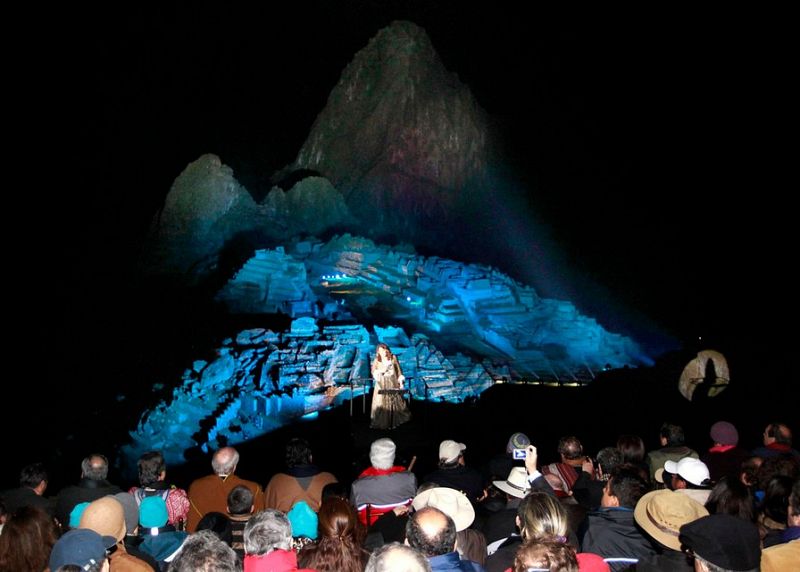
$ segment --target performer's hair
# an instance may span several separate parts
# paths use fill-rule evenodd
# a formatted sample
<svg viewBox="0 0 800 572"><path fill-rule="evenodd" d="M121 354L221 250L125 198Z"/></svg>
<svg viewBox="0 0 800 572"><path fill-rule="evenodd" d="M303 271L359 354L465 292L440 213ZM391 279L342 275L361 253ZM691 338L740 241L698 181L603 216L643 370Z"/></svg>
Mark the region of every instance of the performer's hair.
<svg viewBox="0 0 800 572"><path fill-rule="evenodd" d="M382 361L381 355L378 351L380 348L384 348L386 350L388 359L391 360L393 356L393 354L390 349L388 345L385 343L381 342L377 344L376 349L376 358L380 361Z"/></svg>

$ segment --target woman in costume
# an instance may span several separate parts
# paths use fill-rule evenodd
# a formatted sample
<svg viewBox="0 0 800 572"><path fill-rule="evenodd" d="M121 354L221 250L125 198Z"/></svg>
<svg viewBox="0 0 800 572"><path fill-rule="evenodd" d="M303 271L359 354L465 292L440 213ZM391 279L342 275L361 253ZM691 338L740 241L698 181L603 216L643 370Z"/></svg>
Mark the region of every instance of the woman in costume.
<svg viewBox="0 0 800 572"><path fill-rule="evenodd" d="M371 428L382 429L392 429L410 420L411 415L403 394L405 379L396 356L391 351L385 343L378 343L376 350L376 355L371 365L371 373L374 383L371 412Z"/></svg>

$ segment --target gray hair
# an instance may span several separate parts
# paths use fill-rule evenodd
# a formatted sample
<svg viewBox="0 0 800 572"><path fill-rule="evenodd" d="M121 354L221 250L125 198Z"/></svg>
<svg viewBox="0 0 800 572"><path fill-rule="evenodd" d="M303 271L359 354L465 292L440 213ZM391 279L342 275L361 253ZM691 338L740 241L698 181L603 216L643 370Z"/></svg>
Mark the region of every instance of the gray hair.
<svg viewBox="0 0 800 572"><path fill-rule="evenodd" d="M211 462L213 471L218 475L229 475L233 473L239 461L239 453L233 447L225 447L215 452Z"/></svg>
<svg viewBox="0 0 800 572"><path fill-rule="evenodd" d="M401 544L397 542L393 542L384 545L373 551L366 565L364 572L431 572L431 565L427 558L419 551L407 545Z"/></svg>
<svg viewBox="0 0 800 572"><path fill-rule="evenodd" d="M249 555L262 555L267 554L277 549L289 550L292 545L292 532L291 523L283 512L273 509L267 509L257 513L247 521L244 531L244 541L245 553Z"/></svg>
<svg viewBox="0 0 800 572"><path fill-rule="evenodd" d="M81 464L82 476L89 479L98 481L106 479L108 474L108 460L103 454L93 454L83 459Z"/></svg>
<svg viewBox="0 0 800 572"><path fill-rule="evenodd" d="M203 530L189 536L184 542L179 551L169 566L170 572L237 572L241 571L235 551L225 543L213 532L209 530Z"/></svg>

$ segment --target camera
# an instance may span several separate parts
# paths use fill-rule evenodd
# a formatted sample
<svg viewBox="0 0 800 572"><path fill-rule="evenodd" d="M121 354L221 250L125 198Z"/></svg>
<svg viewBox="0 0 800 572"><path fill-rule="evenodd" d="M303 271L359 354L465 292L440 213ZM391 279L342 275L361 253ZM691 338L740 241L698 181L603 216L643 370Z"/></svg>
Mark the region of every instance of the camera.
<svg viewBox="0 0 800 572"><path fill-rule="evenodd" d="M521 459L525 460L527 456L527 452L526 449L522 448L517 448L513 449L513 459L516 460Z"/></svg>

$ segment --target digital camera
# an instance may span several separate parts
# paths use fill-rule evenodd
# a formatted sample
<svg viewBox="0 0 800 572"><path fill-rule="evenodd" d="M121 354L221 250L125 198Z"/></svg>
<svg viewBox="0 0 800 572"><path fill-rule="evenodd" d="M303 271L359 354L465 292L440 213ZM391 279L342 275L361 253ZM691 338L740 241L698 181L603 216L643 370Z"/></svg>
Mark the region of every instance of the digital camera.
<svg viewBox="0 0 800 572"><path fill-rule="evenodd" d="M513 459L517 460L520 459L526 459L527 455L527 453L526 449L522 448L517 448L513 449Z"/></svg>

